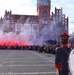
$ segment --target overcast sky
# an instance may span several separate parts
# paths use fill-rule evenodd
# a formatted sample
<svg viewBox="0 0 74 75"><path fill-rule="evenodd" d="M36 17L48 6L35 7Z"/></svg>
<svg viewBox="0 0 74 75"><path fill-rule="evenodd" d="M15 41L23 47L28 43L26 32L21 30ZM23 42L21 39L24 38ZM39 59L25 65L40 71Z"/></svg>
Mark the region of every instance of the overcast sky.
<svg viewBox="0 0 74 75"><path fill-rule="evenodd" d="M22 14L27 15L25 14L30 15L36 15L37 13L36 9L37 1L38 0L0 0L0 16L3 16L6 9L10 11L11 10L12 10L12 14ZM70 33L74 32L74 0L51 0L51 13L53 11L54 13L55 6L57 8L61 8L61 6L63 10L63 14L65 14L67 18L68 15L69 19L69 33Z"/></svg>

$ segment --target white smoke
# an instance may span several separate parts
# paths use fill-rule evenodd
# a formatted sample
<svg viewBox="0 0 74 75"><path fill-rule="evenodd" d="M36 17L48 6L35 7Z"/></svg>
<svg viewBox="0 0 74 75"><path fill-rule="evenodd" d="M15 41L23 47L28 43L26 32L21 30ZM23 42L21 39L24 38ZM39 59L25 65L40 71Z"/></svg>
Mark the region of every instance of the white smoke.
<svg viewBox="0 0 74 75"><path fill-rule="evenodd" d="M34 30L31 25L32 24L29 24L28 20L29 22L29 18L27 18L26 23L25 21L24 25L19 25L20 30L20 31L17 35L17 31L19 31L19 29L17 29L18 27L18 25L14 27L17 27L15 28L15 32L9 32L7 33L2 30L0 30L0 43L7 41L6 42L10 41L8 42L13 41L15 41L13 42L17 41L21 43L22 42L23 43L27 43L29 45L34 45L34 43L36 40L36 34ZM17 21L20 22L20 19Z"/></svg>

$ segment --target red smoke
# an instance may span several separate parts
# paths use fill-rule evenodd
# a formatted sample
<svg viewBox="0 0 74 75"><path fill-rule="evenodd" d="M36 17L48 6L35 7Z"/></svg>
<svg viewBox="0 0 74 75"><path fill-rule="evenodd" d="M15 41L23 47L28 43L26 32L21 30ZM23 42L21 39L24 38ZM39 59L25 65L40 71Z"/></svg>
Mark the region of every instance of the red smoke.
<svg viewBox="0 0 74 75"><path fill-rule="evenodd" d="M9 40L3 39L5 40L0 39L0 46L28 46L30 44L26 43L25 43L19 40Z"/></svg>

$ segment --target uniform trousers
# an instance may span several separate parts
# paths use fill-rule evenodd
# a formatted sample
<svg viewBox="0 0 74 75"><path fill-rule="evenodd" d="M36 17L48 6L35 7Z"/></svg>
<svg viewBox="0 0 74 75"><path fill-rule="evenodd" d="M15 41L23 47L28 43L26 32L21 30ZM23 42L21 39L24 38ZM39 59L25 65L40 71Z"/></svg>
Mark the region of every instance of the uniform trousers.
<svg viewBox="0 0 74 75"><path fill-rule="evenodd" d="M61 72L59 69L59 75L69 75L69 70L64 70L66 71L61 70Z"/></svg>

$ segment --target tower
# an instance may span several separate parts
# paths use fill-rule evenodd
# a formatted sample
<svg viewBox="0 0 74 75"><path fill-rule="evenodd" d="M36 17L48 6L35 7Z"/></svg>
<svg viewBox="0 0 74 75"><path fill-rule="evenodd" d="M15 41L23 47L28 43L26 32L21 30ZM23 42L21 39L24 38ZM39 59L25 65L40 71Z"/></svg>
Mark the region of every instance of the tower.
<svg viewBox="0 0 74 75"><path fill-rule="evenodd" d="M11 17L12 11L11 10L9 11L6 10L5 13L3 20L4 28L3 28L5 32L9 32L12 31L12 30Z"/></svg>
<svg viewBox="0 0 74 75"><path fill-rule="evenodd" d="M50 24L50 5L51 7L50 3L51 4L50 0L37 0L37 13L39 20L39 30L42 30L43 27L47 25L48 27Z"/></svg>

